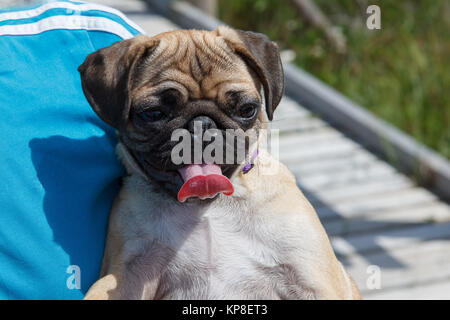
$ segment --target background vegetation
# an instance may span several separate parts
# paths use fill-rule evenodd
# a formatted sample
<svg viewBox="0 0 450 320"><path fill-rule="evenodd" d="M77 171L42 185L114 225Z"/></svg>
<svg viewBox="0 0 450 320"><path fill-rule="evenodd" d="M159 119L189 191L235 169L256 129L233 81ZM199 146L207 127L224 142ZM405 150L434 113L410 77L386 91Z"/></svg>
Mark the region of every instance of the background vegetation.
<svg viewBox="0 0 450 320"><path fill-rule="evenodd" d="M288 0L218 0L218 17L234 27L262 32L279 43L281 49L293 49L296 54L294 63L313 74L366 108L410 134L423 143L435 149L449 159L450 156L450 0L393 0L376 1L354 0L315 0L315 2L334 25L340 27L347 40L347 53L338 53L320 30L310 27L299 16ZM367 30L365 23L367 16L366 9L369 4L378 4L381 9L381 30Z"/></svg>

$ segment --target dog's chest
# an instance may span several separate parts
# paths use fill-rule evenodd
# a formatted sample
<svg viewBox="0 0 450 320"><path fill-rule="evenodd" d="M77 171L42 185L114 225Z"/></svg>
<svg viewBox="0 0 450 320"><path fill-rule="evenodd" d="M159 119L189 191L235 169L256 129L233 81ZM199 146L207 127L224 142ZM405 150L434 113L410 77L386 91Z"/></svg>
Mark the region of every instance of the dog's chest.
<svg viewBox="0 0 450 320"><path fill-rule="evenodd" d="M286 264L279 262L284 260L280 255L281 250L275 236L280 230L275 226L265 221L268 217L250 212L247 206L238 202L217 202L206 209L200 209L193 206L182 209L173 207L165 210L165 214L152 214L153 219L140 226L140 234L146 234L157 246L158 257L162 270L156 271L162 275L155 298L170 299L273 299L287 296L286 288L290 286L288 282ZM150 255L147 260L150 264L153 260ZM164 258L159 257L164 251Z"/></svg>

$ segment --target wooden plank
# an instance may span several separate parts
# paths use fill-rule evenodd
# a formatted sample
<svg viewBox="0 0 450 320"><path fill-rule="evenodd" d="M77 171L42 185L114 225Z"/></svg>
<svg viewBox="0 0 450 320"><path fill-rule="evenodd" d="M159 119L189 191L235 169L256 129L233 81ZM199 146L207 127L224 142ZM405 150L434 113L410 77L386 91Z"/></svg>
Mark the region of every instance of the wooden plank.
<svg viewBox="0 0 450 320"><path fill-rule="evenodd" d="M341 203L333 205L328 205L325 203L320 204L315 201L315 209L321 220L324 222L330 219L346 218L344 219L354 218L375 213L394 209L414 206L433 201L437 199L435 195L422 188L411 188L395 192L374 195L365 199L355 199L354 201Z"/></svg>
<svg viewBox="0 0 450 320"><path fill-rule="evenodd" d="M428 203L399 208L395 208L388 210L384 209L379 211L372 212L368 215L364 215L347 219L336 219L329 221L324 221L324 226L329 236L347 236L359 233L359 234L377 231L384 229L404 228L408 226L429 223L445 222L450 221L450 209L447 205L437 201L433 201Z"/></svg>
<svg viewBox="0 0 450 320"><path fill-rule="evenodd" d="M297 168L304 168L309 171L319 170L322 171L328 167L339 166L343 165L344 166L366 163L370 161L384 163L386 162L381 161L372 154L361 148L361 146L357 144L349 144L349 147L345 149L350 151L346 153L337 152L333 158L318 158L309 163L307 162L297 161L294 157L285 159L284 155L281 153L281 160L287 164ZM321 141L319 136L317 143L308 145L307 140L301 147L301 151L298 153L304 153L309 151L309 149L320 148L326 148L327 141ZM328 140L329 147L341 139L347 139L342 136L336 136L335 138ZM307 135L314 136L314 132L304 134ZM324 144L324 146L319 146L320 144ZM296 147L294 143L293 148ZM301 160L301 156L300 158L297 160ZM284 138L283 136L281 142ZM302 142L300 138L300 142Z"/></svg>
<svg viewBox="0 0 450 320"><path fill-rule="evenodd" d="M309 151L304 154L305 159L300 157L290 159L286 159L282 153L281 157L281 161L287 165L292 171L301 178L311 177L317 175L332 174L336 172L347 172L357 170L363 171L373 166L391 168L393 168L387 164L377 159L372 155L365 152L359 149L356 149L351 152L345 154L341 152L336 153L335 157L324 157L315 159L311 157ZM390 170L389 171L394 172L394 170Z"/></svg>
<svg viewBox="0 0 450 320"><path fill-rule="evenodd" d="M393 251L394 249L406 247L414 247L425 241L436 240L450 237L450 221L444 223L440 223L423 225L407 228L381 230L376 232L353 235L342 237L330 237L337 254L342 256L359 255L366 255L373 252L380 251Z"/></svg>
<svg viewBox="0 0 450 320"><path fill-rule="evenodd" d="M278 120L286 118L298 116L307 117L312 117L312 113L306 109L300 106L298 103L286 96L284 96L276 110L274 114L274 120Z"/></svg>
<svg viewBox="0 0 450 320"><path fill-rule="evenodd" d="M286 147L289 145L294 145L299 148L305 145L312 145L316 143L325 143L328 141L339 139L346 139L343 134L328 126L324 126L316 129L315 130L305 131L301 133L297 133L285 134L280 136L280 146ZM281 132L288 130L286 127L291 125L295 131L295 127L299 125L298 119L293 118L282 122L278 124L273 125L270 127L277 129L279 124L280 131Z"/></svg>
<svg viewBox="0 0 450 320"><path fill-rule="evenodd" d="M393 192L413 187L414 185L409 179L399 174L393 174L388 181L383 179L364 180L357 183L348 184L337 188L308 188L308 192L305 192L305 196L312 198L310 199L318 198L321 202L337 204L343 201L350 200L361 197L366 197L388 192ZM314 204L315 200L313 200Z"/></svg>
<svg viewBox="0 0 450 320"><path fill-rule="evenodd" d="M402 176L404 180L408 180L403 176L397 174L393 168L384 162L380 161L370 154L360 149L355 149L346 153L338 149L332 157L314 158L310 156L305 159L287 159L283 155L280 160L287 166L299 180L304 180L305 183L308 178L320 177L325 180L336 180L338 176L346 175L352 178L360 177L365 178L364 172L367 172L372 167L382 168L387 173L391 175L390 179L398 179ZM347 187L359 182L362 183L374 182L378 180L371 180L351 179L351 183L344 185L340 185L340 187ZM324 190L322 185L317 191ZM384 182L386 180L383 175Z"/></svg>
<svg viewBox="0 0 450 320"><path fill-rule="evenodd" d="M352 216L356 216L360 212L370 212L377 208L379 203L384 203L383 208L391 203L395 206L408 203L408 199L415 199L414 203L419 200L425 201L438 200L437 196L425 189L413 186L411 187L398 189L393 191L382 192L374 194L370 194L365 196L349 197L336 202L331 201L327 201L325 197L321 198L321 194L317 194L318 200L325 200L317 204L317 208L326 207L332 207L338 211L352 213Z"/></svg>
<svg viewBox="0 0 450 320"><path fill-rule="evenodd" d="M153 36L157 34L177 29L180 29L171 23L166 19L160 16L156 15L150 15L134 14L130 13L126 15L138 24L141 28L145 30L147 36Z"/></svg>
<svg viewBox="0 0 450 320"><path fill-rule="evenodd" d="M362 147L344 138L336 138L328 142L306 145L297 144L291 140L288 144L285 138L280 139L279 152L279 156L282 161L288 164L297 164L303 161L314 161L320 159L332 158L337 157L361 148Z"/></svg>
<svg viewBox="0 0 450 320"><path fill-rule="evenodd" d="M367 167L351 169L348 169L340 171L317 173L310 175L304 175L298 172L296 168L290 168L297 180L300 187L306 191L313 190L320 193L320 189L333 188L349 185L363 181L382 179L386 181L394 176L396 171L392 168L383 164L378 164L378 163Z"/></svg>
<svg viewBox="0 0 450 320"><path fill-rule="evenodd" d="M360 145L348 139L341 133L330 127L325 124L325 128L322 128L319 133L315 131L311 132L305 132L301 134L289 134L283 135L280 139L279 144L281 149L285 148L290 149L294 147L298 149L302 147L309 146L315 146L317 141L311 141L310 139L318 135L317 139L324 145L328 145L334 143L329 139L337 140L341 139L344 140L350 144L359 146ZM322 120L316 118L312 118L305 121L301 119L294 119L299 124L306 122L315 121L322 122ZM322 140L319 138L323 136Z"/></svg>
<svg viewBox="0 0 450 320"><path fill-rule="evenodd" d="M144 1L132 0L96 0L95 3L112 7L123 12L126 16L142 28L148 36L153 36L163 32L178 29L180 28L174 24L169 20L159 15L157 15L149 11L149 6Z"/></svg>
<svg viewBox="0 0 450 320"><path fill-rule="evenodd" d="M373 290L365 292L364 299L371 300L450 300L450 278L448 279L440 279L417 285L391 289L392 290Z"/></svg>
<svg viewBox="0 0 450 320"><path fill-rule="evenodd" d="M319 119L311 117L296 116L280 120L275 120L269 123L267 127L269 129L278 129L280 133L280 138L284 138L288 134L296 133L296 134L300 135L325 128L329 128L326 123Z"/></svg>
<svg viewBox="0 0 450 320"><path fill-rule="evenodd" d="M393 290L396 288L403 288L424 285L438 281L447 281L450 277L450 255L444 252L450 252L450 238L427 242L422 242L418 243L413 246L408 246L400 250L395 250L383 251L362 257L360 256L352 256L345 259L346 268L357 284L363 295L368 294L379 294L385 290ZM378 266L380 271L380 280L381 290L376 290L367 286L368 277L374 274L367 268L370 266Z"/></svg>
<svg viewBox="0 0 450 320"><path fill-rule="evenodd" d="M279 123L274 122L272 123L268 123L268 129L280 129L280 141L284 140L285 136L285 133L290 131L295 132L299 134L306 132L312 131L323 128L329 126L325 122L319 119L315 118L309 118L306 120L302 116L298 117L294 117L290 119L284 120Z"/></svg>

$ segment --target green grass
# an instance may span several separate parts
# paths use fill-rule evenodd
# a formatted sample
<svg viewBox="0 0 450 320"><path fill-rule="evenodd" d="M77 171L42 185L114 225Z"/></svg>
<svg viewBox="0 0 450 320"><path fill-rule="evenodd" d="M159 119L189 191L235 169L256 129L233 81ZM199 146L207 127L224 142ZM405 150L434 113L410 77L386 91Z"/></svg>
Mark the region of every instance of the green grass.
<svg viewBox="0 0 450 320"><path fill-rule="evenodd" d="M307 26L298 16L286 0L219 0L219 18L236 28L260 31L279 43L281 49L293 49L296 53L295 63L346 95L372 112L410 134L419 141L436 150L449 159L450 157L450 0L402 0L380 1L350 0L314 0L335 25L340 27L347 40L347 54L338 54L326 40L322 32ZM369 4L378 4L381 9L381 30L367 30L365 23L367 15L365 10Z"/></svg>

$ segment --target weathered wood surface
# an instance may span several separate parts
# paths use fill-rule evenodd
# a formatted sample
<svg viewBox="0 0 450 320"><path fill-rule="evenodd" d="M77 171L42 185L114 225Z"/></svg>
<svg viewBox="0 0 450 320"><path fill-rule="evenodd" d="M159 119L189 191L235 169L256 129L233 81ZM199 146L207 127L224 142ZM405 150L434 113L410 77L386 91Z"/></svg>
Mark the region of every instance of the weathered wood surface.
<svg viewBox="0 0 450 320"><path fill-rule="evenodd" d="M316 117L293 100L285 97L275 113L275 118L270 127L280 129L280 159L287 164L296 177L300 187L316 209L329 235L337 255L354 278L366 299L450 299L450 206L427 190L418 186L410 179L385 162L379 159L345 133L339 131L328 123ZM143 2L132 0L99 0L95 2L112 6L123 11L127 16L139 25L150 35L178 28L168 20L147 10ZM375 265L380 268L381 289L372 289L366 285L371 275L369 266Z"/></svg>

